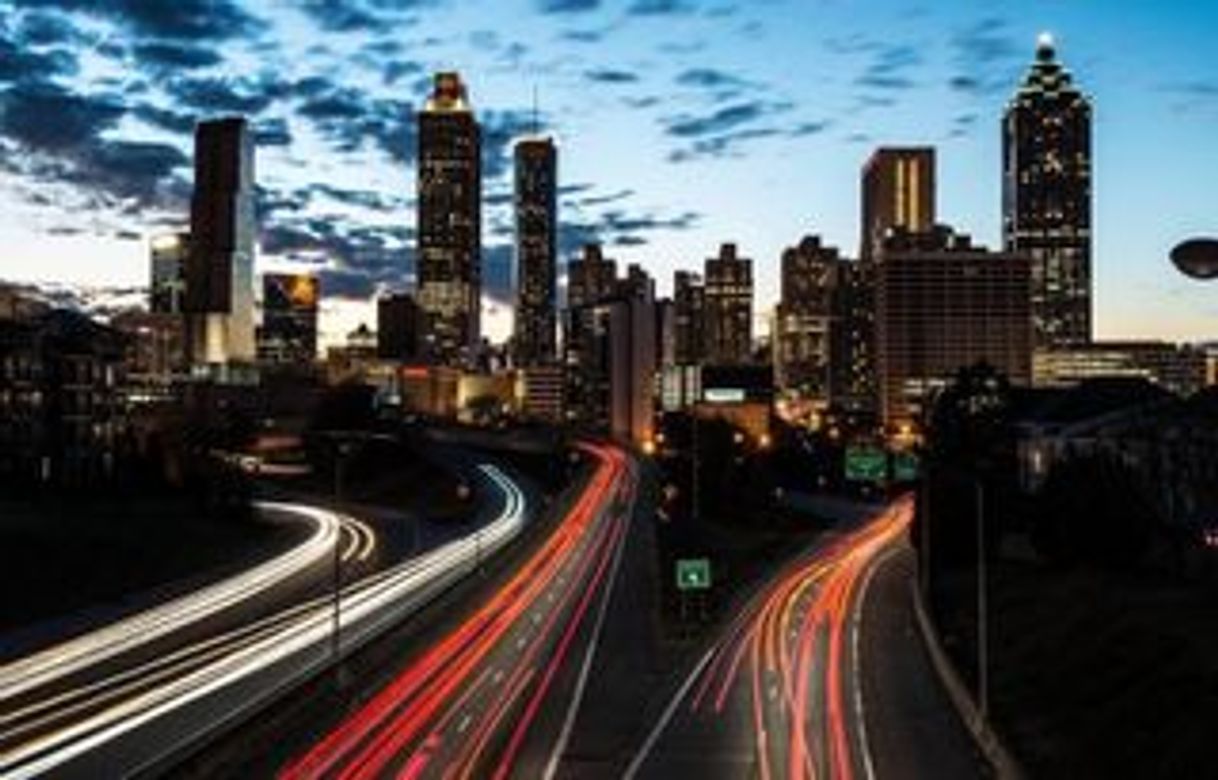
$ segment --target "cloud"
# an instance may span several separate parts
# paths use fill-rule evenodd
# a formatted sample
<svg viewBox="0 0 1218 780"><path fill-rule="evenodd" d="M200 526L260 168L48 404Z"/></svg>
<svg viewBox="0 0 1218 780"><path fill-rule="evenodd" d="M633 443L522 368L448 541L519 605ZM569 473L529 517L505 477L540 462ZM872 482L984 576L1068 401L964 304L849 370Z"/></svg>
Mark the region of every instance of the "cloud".
<svg viewBox="0 0 1218 780"><path fill-rule="evenodd" d="M79 69L75 55L64 49L54 49L47 51L34 51L20 38L13 41L0 37L0 82L16 82L29 79L41 80L75 75Z"/></svg>
<svg viewBox="0 0 1218 780"><path fill-rule="evenodd" d="M746 123L754 121L765 115L767 110L765 102L751 101L721 108L708 115L679 117L670 123L665 130L671 135L684 138L704 136L729 130Z"/></svg>
<svg viewBox="0 0 1218 780"><path fill-rule="evenodd" d="M59 14L39 11L31 11L24 14L17 28L17 37L27 45L41 46L80 43L85 37L67 18Z"/></svg>
<svg viewBox="0 0 1218 780"><path fill-rule="evenodd" d="M80 147L93 141L102 131L114 127L125 113L125 108L112 99L79 95L52 84L44 82L18 83L0 96L0 134L13 139L32 151L59 152ZM52 116L55 121L46 121Z"/></svg>
<svg viewBox="0 0 1218 780"><path fill-rule="evenodd" d="M131 52L143 66L158 70L170 71L210 67L218 64L223 60L214 49L175 42L150 42L136 45Z"/></svg>
<svg viewBox="0 0 1218 780"><path fill-rule="evenodd" d="M656 16L689 13L696 10L696 5L688 0L636 0L627 8L627 13L638 16Z"/></svg>
<svg viewBox="0 0 1218 780"><path fill-rule="evenodd" d="M598 9L600 5L600 0L539 0L537 6L539 11L544 14L561 14L584 13Z"/></svg>
<svg viewBox="0 0 1218 780"><path fill-rule="evenodd" d="M992 17L983 19L957 32L952 36L951 44L955 52L953 63L955 71L949 79L949 87L957 92L976 97L985 97L1013 88L1017 79L1019 47L1004 20Z"/></svg>
<svg viewBox="0 0 1218 780"><path fill-rule="evenodd" d="M741 78L714 68L700 67L685 70L678 74L675 80L679 86L703 88L716 90L728 87L745 87L750 86L751 82Z"/></svg>
<svg viewBox="0 0 1218 780"><path fill-rule="evenodd" d="M104 3L94 0L12 0L15 7L83 13L107 20L124 27L138 36L166 40L207 41L213 42L242 37L251 37L263 28L263 23L249 13L240 5L230 0L110 0Z"/></svg>
<svg viewBox="0 0 1218 780"><path fill-rule="evenodd" d="M606 84L623 84L634 83L640 81L638 75L632 72L618 69L604 68L599 68L585 71L584 77L591 81Z"/></svg>
<svg viewBox="0 0 1218 780"><path fill-rule="evenodd" d="M631 213L621 209L612 209L590 219L565 219L560 222L558 233L559 252L561 257L575 256L585 244L594 243L625 245L637 245L649 243L649 234L689 230L697 226L702 216L695 212L685 212L668 218L655 213Z"/></svg>
<svg viewBox="0 0 1218 780"><path fill-rule="evenodd" d="M171 80L166 88L171 96L189 107L202 112L221 113L256 114L267 108L280 93L278 86L272 82L247 78L232 78L224 76L203 78L187 77Z"/></svg>
<svg viewBox="0 0 1218 780"><path fill-rule="evenodd" d="M916 84L906 73L920 64L922 60L917 50L911 46L904 44L885 45L873 51L874 55L867 67L853 82L857 85L865 88L889 91L908 90Z"/></svg>
<svg viewBox="0 0 1218 780"><path fill-rule="evenodd" d="M1173 108L1177 111L1186 113L1192 111L1212 107L1218 107L1218 80L1194 80L1182 82L1171 83L1164 86L1163 91L1174 100Z"/></svg>
<svg viewBox="0 0 1218 780"><path fill-rule="evenodd" d="M181 113L149 103L140 103L131 108L132 115L153 126L173 133L184 134L192 134L197 121L196 115Z"/></svg>
<svg viewBox="0 0 1218 780"><path fill-rule="evenodd" d="M287 120L281 116L255 121L253 129L255 144L260 147L283 146L290 146L293 139Z"/></svg>

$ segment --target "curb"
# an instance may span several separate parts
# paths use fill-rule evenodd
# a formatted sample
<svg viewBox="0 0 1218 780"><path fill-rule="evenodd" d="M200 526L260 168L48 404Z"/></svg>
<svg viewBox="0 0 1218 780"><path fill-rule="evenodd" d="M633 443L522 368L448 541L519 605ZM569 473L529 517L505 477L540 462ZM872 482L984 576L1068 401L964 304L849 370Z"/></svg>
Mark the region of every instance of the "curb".
<svg viewBox="0 0 1218 780"><path fill-rule="evenodd" d="M938 677L962 722L983 755L995 771L998 777L1004 780L1023 780L1026 776L1015 758L1002 742L989 723L982 717L972 696L942 647L936 630L927 610L922 594L915 579L911 584L911 597L921 637Z"/></svg>

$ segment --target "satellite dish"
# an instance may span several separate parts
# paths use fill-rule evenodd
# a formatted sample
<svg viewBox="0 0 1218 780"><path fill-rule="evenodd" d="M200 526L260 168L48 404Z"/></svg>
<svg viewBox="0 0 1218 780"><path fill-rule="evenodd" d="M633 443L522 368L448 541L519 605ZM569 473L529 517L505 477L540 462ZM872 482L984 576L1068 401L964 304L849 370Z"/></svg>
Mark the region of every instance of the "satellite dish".
<svg viewBox="0 0 1218 780"><path fill-rule="evenodd" d="M1201 280L1209 280L1218 278L1218 238L1194 238L1181 243L1174 248L1171 253L1171 259L1173 263L1182 273L1193 278Z"/></svg>

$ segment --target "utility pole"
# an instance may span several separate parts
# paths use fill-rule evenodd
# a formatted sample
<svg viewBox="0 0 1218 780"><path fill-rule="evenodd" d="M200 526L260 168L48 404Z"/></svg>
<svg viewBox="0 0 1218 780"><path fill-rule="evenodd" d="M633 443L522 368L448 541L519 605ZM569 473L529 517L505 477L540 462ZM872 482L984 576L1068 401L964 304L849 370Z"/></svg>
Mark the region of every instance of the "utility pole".
<svg viewBox="0 0 1218 780"><path fill-rule="evenodd" d="M982 480L978 476L975 483L976 497L976 529L978 562L977 575L977 601L978 703L980 715L984 722L988 719L989 690L988 677L988 616L986 542L984 516L984 490Z"/></svg>

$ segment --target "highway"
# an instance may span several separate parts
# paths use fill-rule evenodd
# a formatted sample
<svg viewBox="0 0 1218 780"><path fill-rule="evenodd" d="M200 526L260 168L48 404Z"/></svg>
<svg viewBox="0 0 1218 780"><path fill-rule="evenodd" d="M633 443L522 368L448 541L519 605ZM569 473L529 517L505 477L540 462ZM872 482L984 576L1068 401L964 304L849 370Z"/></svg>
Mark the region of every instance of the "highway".
<svg viewBox="0 0 1218 780"><path fill-rule="evenodd" d="M746 608L721 630L679 683L625 771L625 778L718 777L869 779L890 776L878 773L869 729L881 722L887 732L894 724L879 721L867 710L876 693L864 685L864 668L888 663L882 656L864 655L860 647L871 643L864 637L862 609L874 574L902 550L913 504L902 498L854 531L834 537L780 570L753 595ZM945 738L955 738L961 727L945 712ZM957 772L930 770L923 777L956 777ZM959 748L968 756L967 738ZM907 605L909 590L901 591Z"/></svg>
<svg viewBox="0 0 1218 780"><path fill-rule="evenodd" d="M367 564L376 547L376 535L363 523L327 510L284 503L265 507L271 511L296 512L317 525L302 545L247 572L0 668L0 776L20 778L53 774L58 777L124 776L147 768L254 709L368 641L468 573L518 535L525 518L524 496L514 482L492 464L478 467L500 497L500 512L486 525L424 553L371 573ZM254 619L232 622L234 609L303 572L327 576L336 547L344 567L357 575L343 588L337 613L331 595L314 595ZM342 628L335 642L335 622Z"/></svg>
<svg viewBox="0 0 1218 780"><path fill-rule="evenodd" d="M495 589L426 646L404 652L403 665L387 683L280 769L279 776L287 780L308 778L431 777L551 778L560 772L560 757L570 739L600 640L605 612L618 572L638 480L637 465L614 447L586 445L581 448L597 465L585 487L549 533Z"/></svg>

